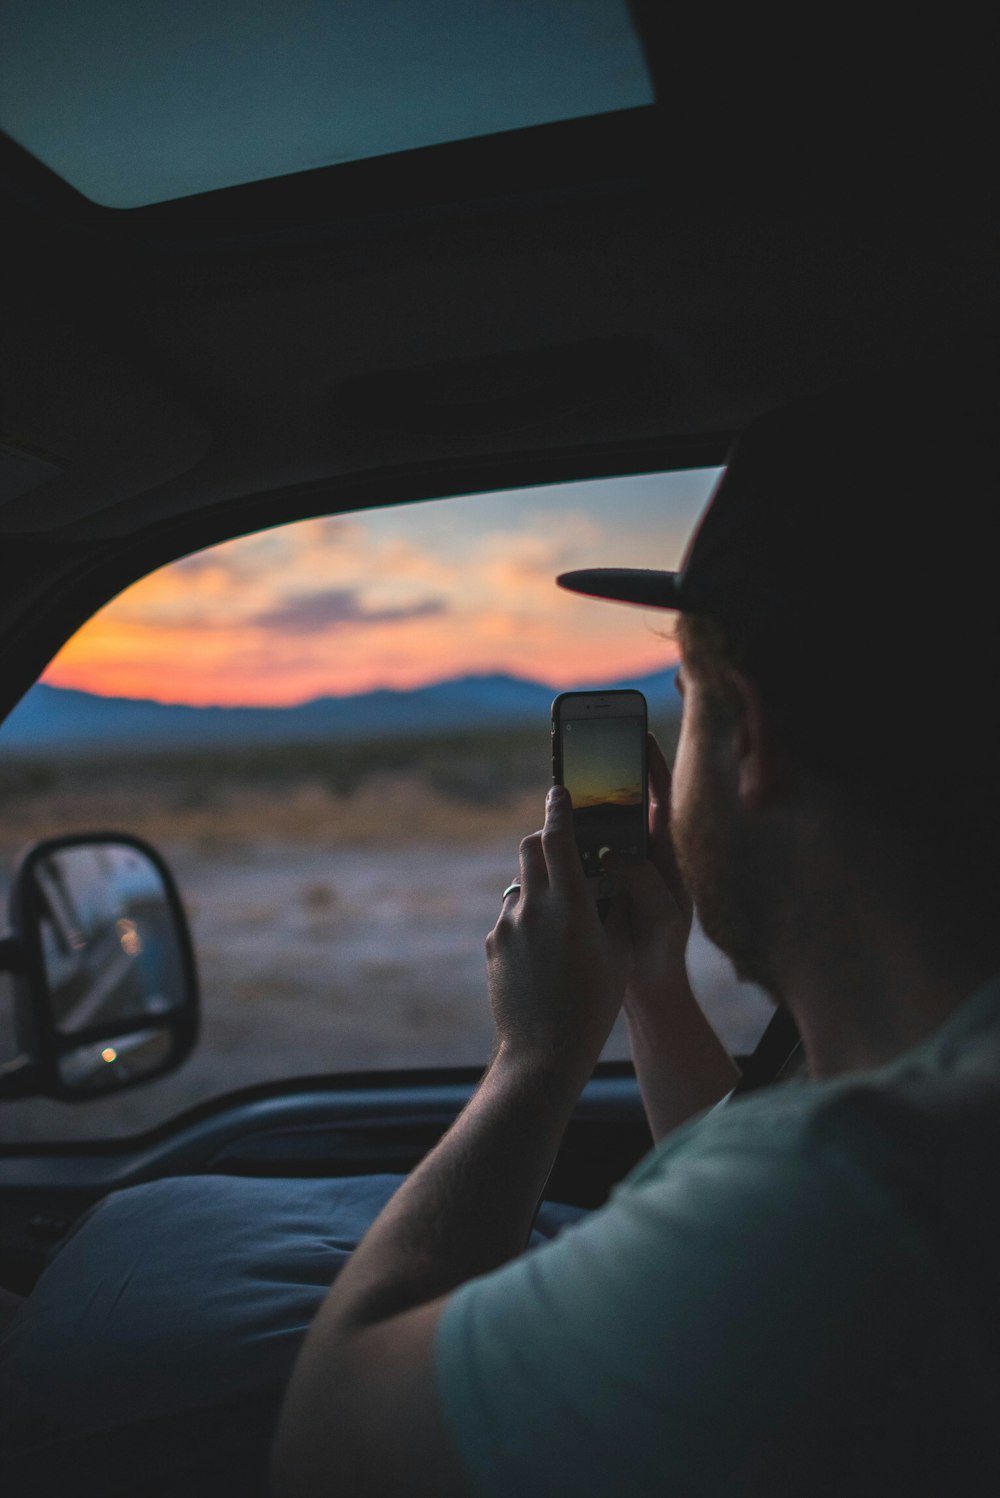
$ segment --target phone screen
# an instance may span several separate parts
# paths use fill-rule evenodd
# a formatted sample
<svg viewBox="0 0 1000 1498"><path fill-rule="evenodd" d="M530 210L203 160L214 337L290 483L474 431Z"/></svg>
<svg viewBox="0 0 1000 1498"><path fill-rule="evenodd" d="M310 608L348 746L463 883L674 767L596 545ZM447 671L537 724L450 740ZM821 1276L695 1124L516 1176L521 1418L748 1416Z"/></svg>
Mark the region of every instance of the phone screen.
<svg viewBox="0 0 1000 1498"><path fill-rule="evenodd" d="M601 872L600 853L607 847L635 860L645 855L646 825L645 786L645 717L637 714L599 717L560 716L561 778L572 796L577 840L586 874L595 876Z"/></svg>

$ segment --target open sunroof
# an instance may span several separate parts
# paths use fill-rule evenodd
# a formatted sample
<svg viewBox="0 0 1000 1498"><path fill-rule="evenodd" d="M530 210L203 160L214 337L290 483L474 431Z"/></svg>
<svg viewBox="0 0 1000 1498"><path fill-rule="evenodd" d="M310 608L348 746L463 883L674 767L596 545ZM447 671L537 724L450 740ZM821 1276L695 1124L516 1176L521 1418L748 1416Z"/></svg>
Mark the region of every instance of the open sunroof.
<svg viewBox="0 0 1000 1498"><path fill-rule="evenodd" d="M654 97L624 0L210 0L5 0L0 13L0 128L90 199L109 207L132 208L257 180L432 145L649 104Z"/></svg>

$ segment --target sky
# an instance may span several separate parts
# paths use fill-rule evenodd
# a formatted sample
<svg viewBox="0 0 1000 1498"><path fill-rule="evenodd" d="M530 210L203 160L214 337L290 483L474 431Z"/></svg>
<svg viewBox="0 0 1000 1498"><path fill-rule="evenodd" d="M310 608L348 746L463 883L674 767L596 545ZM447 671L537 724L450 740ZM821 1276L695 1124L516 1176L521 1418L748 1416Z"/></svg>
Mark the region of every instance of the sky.
<svg viewBox="0 0 1000 1498"><path fill-rule="evenodd" d="M355 695L381 687L406 689L459 676L502 673L564 689L608 683L662 669L676 660L668 614L580 598L554 586L556 573L583 566L676 567L720 470L706 469L550 486L391 507L299 522L229 542L172 563L120 594L69 641L42 678L50 684L102 694L199 705L292 705L323 696Z"/></svg>
<svg viewBox="0 0 1000 1498"><path fill-rule="evenodd" d="M335 0L143 0L5 0L0 10L0 123L7 132L87 196L104 205L125 209L243 182L450 141L652 103L652 91L624 0L547 0L544 5L497 0Z"/></svg>

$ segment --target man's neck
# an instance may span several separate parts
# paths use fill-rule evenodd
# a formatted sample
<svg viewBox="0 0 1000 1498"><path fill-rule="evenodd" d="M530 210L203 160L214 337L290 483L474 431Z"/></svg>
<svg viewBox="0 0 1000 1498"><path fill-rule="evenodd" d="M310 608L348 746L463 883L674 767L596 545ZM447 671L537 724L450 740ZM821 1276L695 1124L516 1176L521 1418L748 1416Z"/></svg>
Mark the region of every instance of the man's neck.
<svg viewBox="0 0 1000 1498"><path fill-rule="evenodd" d="M964 956L945 965L937 953L933 957L912 933L885 931L879 940L869 929L838 954L809 953L810 962L788 969L782 995L799 1028L811 1078L816 1079L885 1065L938 1030L971 995L1000 969L1000 962L985 956L976 961Z"/></svg>

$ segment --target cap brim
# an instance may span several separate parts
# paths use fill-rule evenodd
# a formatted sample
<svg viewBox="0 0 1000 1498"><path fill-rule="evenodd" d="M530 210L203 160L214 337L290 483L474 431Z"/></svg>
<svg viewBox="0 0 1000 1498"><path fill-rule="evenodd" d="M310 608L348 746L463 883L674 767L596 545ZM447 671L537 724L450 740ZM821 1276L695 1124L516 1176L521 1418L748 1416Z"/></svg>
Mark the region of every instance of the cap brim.
<svg viewBox="0 0 1000 1498"><path fill-rule="evenodd" d="M598 568L576 570L559 575L555 581L562 588L592 597L649 607L680 610L684 606L680 591L681 573L646 569Z"/></svg>

